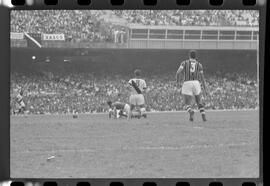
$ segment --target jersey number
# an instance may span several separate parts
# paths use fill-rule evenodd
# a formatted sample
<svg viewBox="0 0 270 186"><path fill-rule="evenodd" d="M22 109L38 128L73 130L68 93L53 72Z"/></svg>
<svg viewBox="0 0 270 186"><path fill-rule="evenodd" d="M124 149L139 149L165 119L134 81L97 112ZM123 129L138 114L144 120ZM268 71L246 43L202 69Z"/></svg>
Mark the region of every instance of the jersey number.
<svg viewBox="0 0 270 186"><path fill-rule="evenodd" d="M193 73L195 72L196 67L196 63L191 63L191 65L190 72Z"/></svg>

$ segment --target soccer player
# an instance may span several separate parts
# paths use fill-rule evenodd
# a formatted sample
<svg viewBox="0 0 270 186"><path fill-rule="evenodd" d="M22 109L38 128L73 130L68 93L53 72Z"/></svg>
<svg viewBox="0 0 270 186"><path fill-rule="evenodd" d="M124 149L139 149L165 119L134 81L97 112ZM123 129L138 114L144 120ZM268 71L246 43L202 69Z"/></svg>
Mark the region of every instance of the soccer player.
<svg viewBox="0 0 270 186"><path fill-rule="evenodd" d="M118 101L113 103L111 102L113 101L108 101L107 103L110 109L109 110L109 115L110 119L112 114L113 115L115 119L116 118L120 118L118 117L123 116L127 118L128 121L130 119L132 114L131 111L130 105L125 103L119 102ZM126 114L123 113L125 112Z"/></svg>
<svg viewBox="0 0 270 186"><path fill-rule="evenodd" d="M197 61L196 56L196 51L192 49L189 53L189 59L182 62L176 74L176 82L182 84L182 87L181 92L184 97L184 100L185 108L188 112L190 115L189 121L193 121L194 119L194 111L191 104L193 96L195 97L195 100L202 117L202 121L206 121L206 116L204 107L201 101L201 87L200 83L201 81L204 90L205 96L209 95L208 91L207 91L204 77L202 64Z"/></svg>
<svg viewBox="0 0 270 186"><path fill-rule="evenodd" d="M129 102L131 106L131 108L132 112L135 108L135 107L139 107L139 109L140 115L146 118L147 116L145 112L146 112L145 103L145 99L143 94L146 90L146 82L141 77L141 70L137 69L134 72L135 78L130 79L128 82L130 89L130 95Z"/></svg>
<svg viewBox="0 0 270 186"><path fill-rule="evenodd" d="M21 89L16 97L16 104L17 104L19 109L18 110L18 114L24 114L25 108L25 104L23 100L23 90Z"/></svg>

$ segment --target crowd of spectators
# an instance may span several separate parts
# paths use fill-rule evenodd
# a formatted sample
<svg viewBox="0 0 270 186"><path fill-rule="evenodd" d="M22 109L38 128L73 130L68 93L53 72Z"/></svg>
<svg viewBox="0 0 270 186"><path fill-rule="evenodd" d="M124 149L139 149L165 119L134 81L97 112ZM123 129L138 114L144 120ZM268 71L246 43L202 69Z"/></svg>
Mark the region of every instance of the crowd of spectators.
<svg viewBox="0 0 270 186"><path fill-rule="evenodd" d="M84 40L91 41L114 41L114 33L122 29L109 23L104 21L101 16L104 12L94 10L90 11L74 10L35 10L31 11L11 11L11 32L22 32L35 33L58 34L64 34L68 41L69 40L80 41Z"/></svg>
<svg viewBox="0 0 270 186"><path fill-rule="evenodd" d="M67 40L76 41L86 40L89 41L106 41L115 42L117 37L122 35L127 36L127 25L132 23L136 24L151 25L186 25L190 26L194 25L201 26L208 26L212 25L217 26L258 26L259 15L257 11L248 10L105 10L107 11L101 10L100 11L94 10L35 10L31 11L11 11L11 32L18 32L40 33L53 34L65 34ZM105 14L108 14L108 12L118 18L125 21L125 25L119 25L115 24L107 19L106 21L101 17Z"/></svg>
<svg viewBox="0 0 270 186"><path fill-rule="evenodd" d="M115 14L120 17L124 18L130 23L148 25L180 25L191 26L191 25L204 26L258 26L258 20L259 16L258 12L254 11L246 10L169 10L171 11L165 10L127 10L123 11L119 10L115 10Z"/></svg>
<svg viewBox="0 0 270 186"><path fill-rule="evenodd" d="M24 100L26 104L27 110L30 114L52 114L75 113L87 113L106 112L108 109L106 102L109 100L116 101L128 102L129 95L127 82L130 77L125 75L108 75L104 76L92 74L67 74L69 75L48 73L28 75L30 74L11 73L11 114L16 108L14 99L20 88L24 89ZM225 74L217 73L213 75L206 75L206 82L211 96L204 99L206 109L254 109L258 108L258 85L255 77L251 77L243 74ZM145 78L147 83L148 89L147 93L145 94L148 111L170 111L183 110L184 106L179 87L177 87L174 80L173 73L159 75L150 75Z"/></svg>

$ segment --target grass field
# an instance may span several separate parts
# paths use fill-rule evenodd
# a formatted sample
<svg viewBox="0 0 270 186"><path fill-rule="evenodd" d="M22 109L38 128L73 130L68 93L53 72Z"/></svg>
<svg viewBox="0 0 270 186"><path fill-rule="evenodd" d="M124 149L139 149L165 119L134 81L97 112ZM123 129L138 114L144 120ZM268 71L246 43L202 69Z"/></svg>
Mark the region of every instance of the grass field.
<svg viewBox="0 0 270 186"><path fill-rule="evenodd" d="M11 178L23 177L27 178L31 177L38 178L48 177L53 178L117 178L121 177L128 178L160 178L229 177L259 177L259 111L213 111L208 113L208 122L202 123L199 113L195 113L195 121L190 123L186 112L158 113L149 113L147 119L134 119L130 121L123 119L109 119L107 114L98 114L80 115L76 120L70 115L61 115L11 116ZM55 157L47 160L51 156Z"/></svg>

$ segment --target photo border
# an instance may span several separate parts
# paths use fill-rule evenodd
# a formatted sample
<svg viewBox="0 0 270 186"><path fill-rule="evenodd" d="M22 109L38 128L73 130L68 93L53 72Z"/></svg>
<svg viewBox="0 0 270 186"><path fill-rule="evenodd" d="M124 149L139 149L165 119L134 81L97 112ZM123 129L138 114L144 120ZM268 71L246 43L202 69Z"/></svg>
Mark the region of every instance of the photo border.
<svg viewBox="0 0 270 186"><path fill-rule="evenodd" d="M171 179L168 178L162 179L151 178L147 179L132 178L96 179L46 179L28 179L20 178L12 179L12 181L19 182L23 182L30 181L44 183L48 181L55 181L59 184L68 184L80 182L90 182L91 185L110 185L111 182L121 182L125 185L143 185L144 182L154 182L158 185L174 185L178 182L188 182L192 185L208 185L212 182L221 182L225 185L241 185L246 182L252 182L258 185L263 185L263 133L265 132L263 122L267 123L263 116L265 98L264 97L264 70L267 65L264 61L270 61L269 58L269 33L267 36L265 31L269 31L269 24L266 24L266 6L268 6L266 0L262 6L258 4L259 0L255 6L245 6L242 4L242 0L223 0L223 4L220 6L213 6L208 4L209 0L190 0L190 6L179 6L176 4L176 0L157 0L157 6L147 6L143 5L143 0L125 0L124 4L120 6L114 6L110 4L110 0L92 0L90 6L83 6L77 5L77 0L58 0L58 5L52 6L47 6L43 4L43 0L36 0L36 3L32 6L26 6L28 5L14 7L12 10L30 10L35 9L39 10L46 9L124 9L165 9L178 9L182 10L197 9L215 9L219 10L228 9L237 9L241 10L245 9L252 10L259 10L259 83L260 123L259 127L260 131L260 135L259 139L260 143L260 157L259 178L209 178L191 179L187 178ZM10 98L10 10L12 9L6 7L0 6L0 60L0 85L1 87L0 96L1 109L0 116L0 180L10 180ZM267 50L265 54L265 49Z"/></svg>

